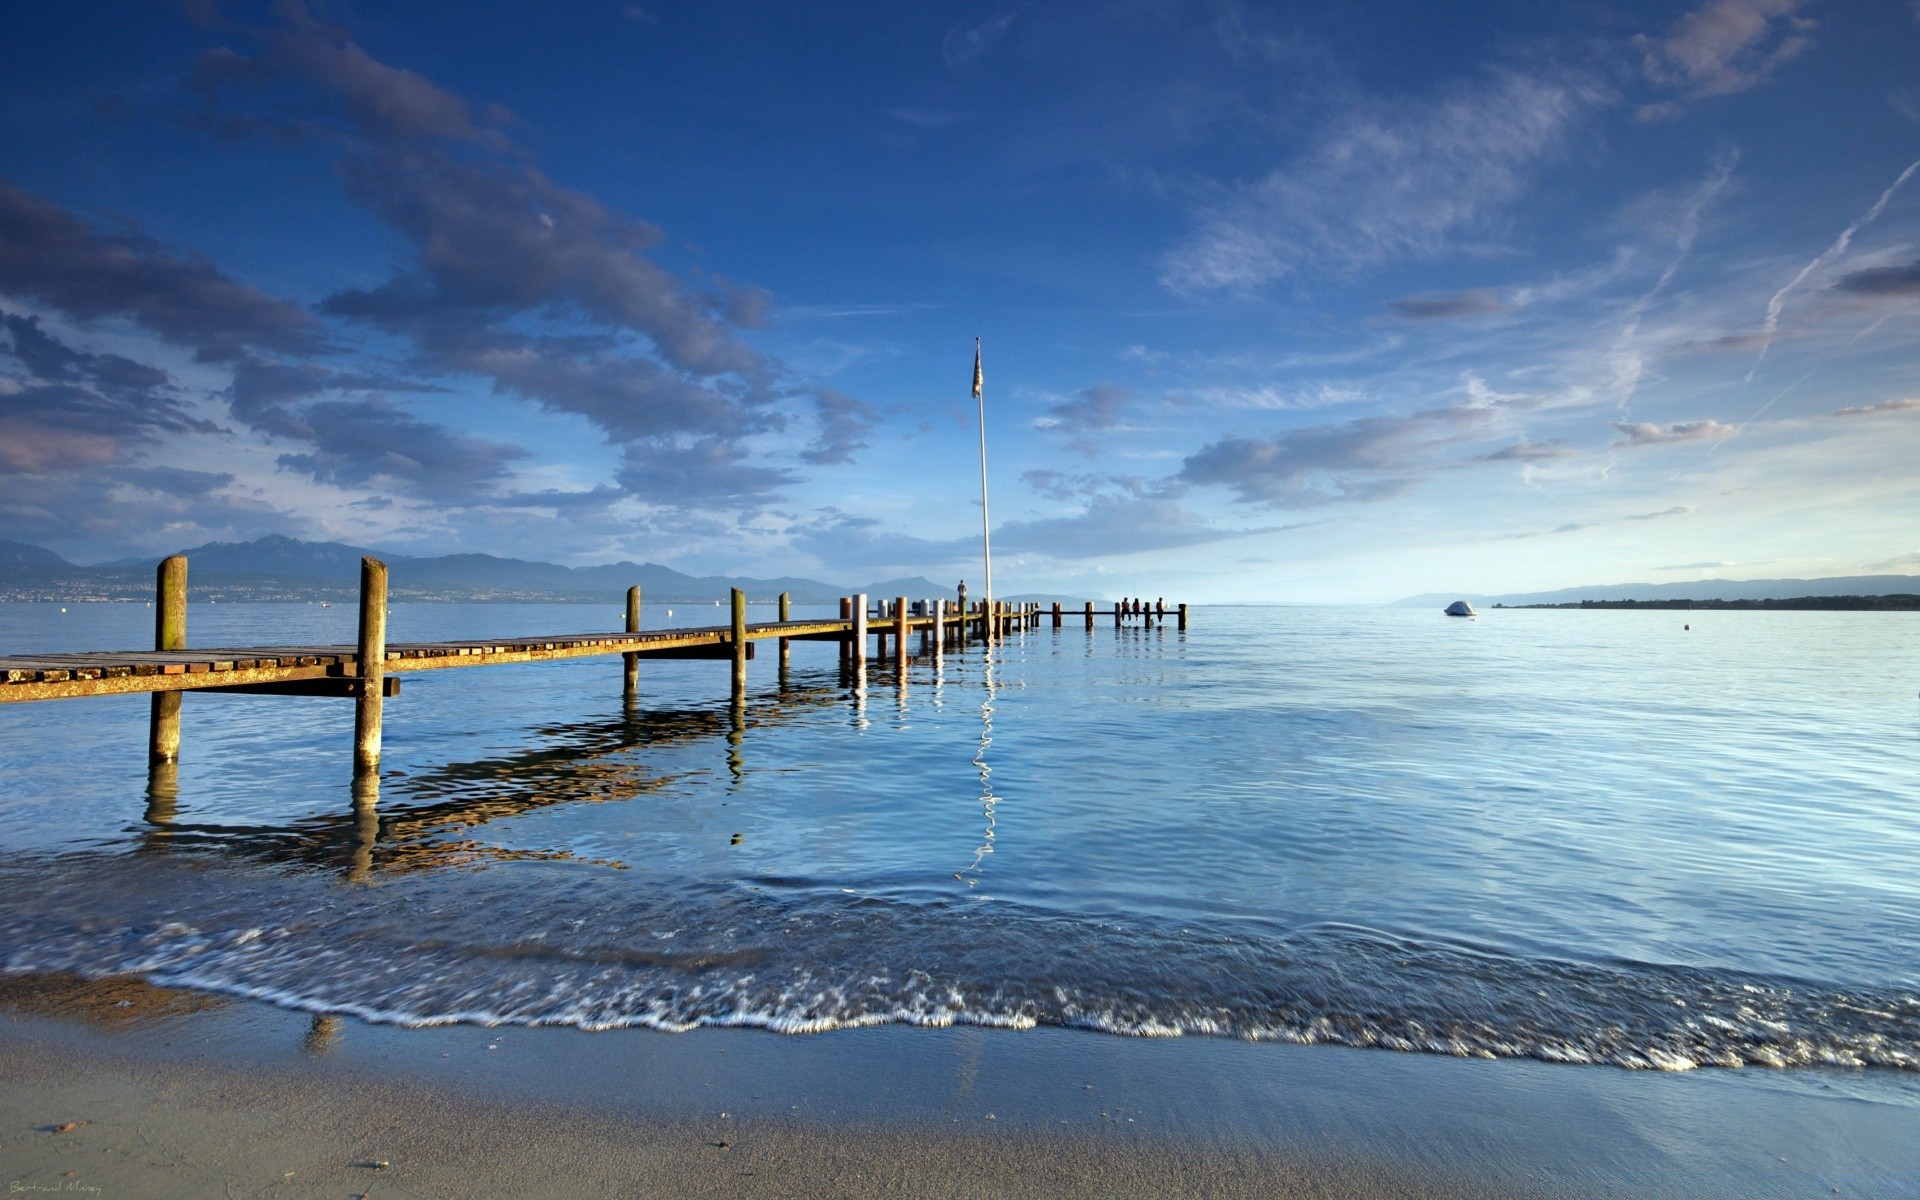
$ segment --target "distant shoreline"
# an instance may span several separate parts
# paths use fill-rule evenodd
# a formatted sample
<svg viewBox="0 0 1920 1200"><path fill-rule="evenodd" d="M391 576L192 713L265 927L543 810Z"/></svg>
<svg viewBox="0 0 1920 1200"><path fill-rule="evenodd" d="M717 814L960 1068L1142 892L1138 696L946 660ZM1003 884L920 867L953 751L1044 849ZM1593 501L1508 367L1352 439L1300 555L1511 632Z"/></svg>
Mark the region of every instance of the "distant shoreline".
<svg viewBox="0 0 1920 1200"><path fill-rule="evenodd" d="M1907 594L1872 596L1851 595L1833 596L1810 596L1775 599L1738 599L1586 600L1575 602L1510 605L1494 604L1494 609L1619 609L1750 610L1861 611L1920 611L1920 595Z"/></svg>

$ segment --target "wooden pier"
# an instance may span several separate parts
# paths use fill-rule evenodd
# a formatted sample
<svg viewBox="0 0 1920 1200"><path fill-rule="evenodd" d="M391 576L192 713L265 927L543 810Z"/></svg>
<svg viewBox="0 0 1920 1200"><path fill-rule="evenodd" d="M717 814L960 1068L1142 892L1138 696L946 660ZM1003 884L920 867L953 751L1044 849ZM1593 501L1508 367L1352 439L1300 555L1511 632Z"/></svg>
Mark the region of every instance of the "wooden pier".
<svg viewBox="0 0 1920 1200"><path fill-rule="evenodd" d="M705 627L641 630L641 590L629 588L621 632L391 644L387 639L387 566L373 558L362 559L358 635L356 645L187 648L187 561L176 555L158 566L154 650L0 656L0 704L143 693L151 695L149 762L172 763L179 755L181 702L184 692L250 696L334 696L355 700L355 774L378 771L385 699L398 695L404 673L609 655L622 657L625 694L638 690L640 664L647 659L709 659L730 661L732 696L742 703L756 643L773 639L783 675L793 641L836 641L843 666L864 667L872 638L875 658L906 664L912 635L920 633L925 654L1050 623L1057 630L1072 616L1092 631L1097 617L1188 626L1188 605L1156 606L1136 615L1115 608L1043 609L1038 605L968 604L963 588L958 600L897 598L870 609L866 595L843 597L838 618L791 620L789 595L782 593L776 622L748 623L745 593L733 589L730 624Z"/></svg>

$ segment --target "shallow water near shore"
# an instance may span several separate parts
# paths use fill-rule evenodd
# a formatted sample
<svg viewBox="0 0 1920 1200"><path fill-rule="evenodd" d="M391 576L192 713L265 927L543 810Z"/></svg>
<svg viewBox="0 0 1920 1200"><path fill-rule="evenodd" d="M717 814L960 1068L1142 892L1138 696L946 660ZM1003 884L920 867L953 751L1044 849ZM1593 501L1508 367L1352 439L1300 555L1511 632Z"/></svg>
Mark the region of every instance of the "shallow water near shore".
<svg viewBox="0 0 1920 1200"><path fill-rule="evenodd" d="M1119 1034L1199 1035L1669 1070L1716 1066L1855 1067L1903 1104L1920 1063L1920 700L1920 627L1904 614L1498 611L1469 622L1410 610L1202 608L1190 629L1040 628L995 646L842 677L830 645L800 643L783 687L766 646L743 710L730 708L722 663L645 663L638 703L622 704L617 659L420 673L389 706L378 809L356 808L347 776L352 710L341 700L188 696L178 776L147 777L144 697L0 707L0 962L9 971L111 974L397 1025L756 1026L795 1033L874 1024L1061 1026ZM138 605L0 605L0 647L20 651L139 645L152 614ZM398 605L394 639L609 628L618 614L582 606ZM351 640L351 611L265 604L193 606L188 626L195 645ZM675 605L674 624L713 623L722 609Z"/></svg>

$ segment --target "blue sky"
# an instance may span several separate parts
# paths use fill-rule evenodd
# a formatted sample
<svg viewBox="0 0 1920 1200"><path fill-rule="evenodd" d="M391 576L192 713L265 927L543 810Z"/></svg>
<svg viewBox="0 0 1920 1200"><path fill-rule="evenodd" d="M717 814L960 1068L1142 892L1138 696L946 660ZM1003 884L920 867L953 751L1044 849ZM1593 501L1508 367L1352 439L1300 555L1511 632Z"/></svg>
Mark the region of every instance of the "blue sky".
<svg viewBox="0 0 1920 1200"><path fill-rule="evenodd" d="M1622 581L1920 571L1920 7L1903 0L1708 0L1704 3L795 5L609 4L38 5L11 13L0 54L0 534L92 561L279 532L420 553L472 550L577 563L640 558L689 570L861 580L899 573L976 577L979 517L970 352L984 338L998 589L1161 594L1195 600L1369 601L1434 590L1491 592Z"/></svg>

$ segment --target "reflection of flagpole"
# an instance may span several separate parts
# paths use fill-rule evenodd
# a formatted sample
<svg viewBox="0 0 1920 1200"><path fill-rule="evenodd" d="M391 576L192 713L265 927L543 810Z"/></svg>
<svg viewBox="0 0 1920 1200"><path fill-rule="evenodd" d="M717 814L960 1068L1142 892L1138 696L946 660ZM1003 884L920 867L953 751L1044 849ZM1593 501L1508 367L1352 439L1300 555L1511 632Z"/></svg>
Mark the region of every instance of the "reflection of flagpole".
<svg viewBox="0 0 1920 1200"><path fill-rule="evenodd" d="M985 429L982 364L980 339L976 337L976 358L973 378L972 393L979 406L979 424L983 529L983 549L985 561L985 596L988 614L992 613L993 588L991 565L990 524L988 509L987 476L987 459Z"/></svg>

